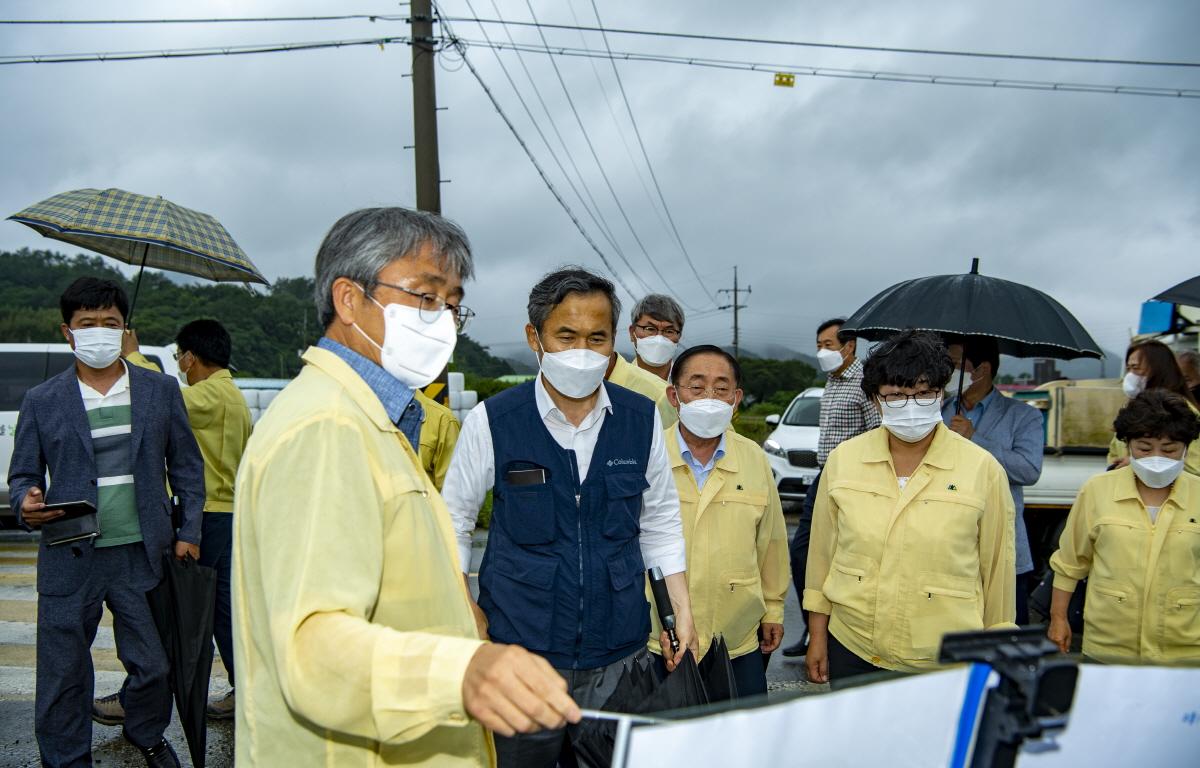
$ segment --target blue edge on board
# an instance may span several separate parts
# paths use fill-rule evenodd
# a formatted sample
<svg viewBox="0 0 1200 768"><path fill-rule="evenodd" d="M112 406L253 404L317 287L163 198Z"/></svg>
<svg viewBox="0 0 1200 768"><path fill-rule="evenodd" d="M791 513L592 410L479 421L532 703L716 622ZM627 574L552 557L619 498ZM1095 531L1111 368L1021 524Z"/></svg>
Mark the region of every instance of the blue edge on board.
<svg viewBox="0 0 1200 768"><path fill-rule="evenodd" d="M950 768L966 768L978 718L982 699L987 688L987 683L992 670L988 664L974 663L971 667L958 724L953 753L949 764Z"/></svg>

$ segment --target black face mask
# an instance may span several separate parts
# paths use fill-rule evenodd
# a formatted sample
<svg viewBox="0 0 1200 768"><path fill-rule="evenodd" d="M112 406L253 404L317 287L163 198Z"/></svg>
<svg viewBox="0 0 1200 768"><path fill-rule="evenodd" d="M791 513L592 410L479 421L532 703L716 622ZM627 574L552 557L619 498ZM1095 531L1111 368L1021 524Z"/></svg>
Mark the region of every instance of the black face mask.
<svg viewBox="0 0 1200 768"><path fill-rule="evenodd" d="M1191 388L1191 392L1194 399L1198 402L1200 402L1200 385Z"/></svg>

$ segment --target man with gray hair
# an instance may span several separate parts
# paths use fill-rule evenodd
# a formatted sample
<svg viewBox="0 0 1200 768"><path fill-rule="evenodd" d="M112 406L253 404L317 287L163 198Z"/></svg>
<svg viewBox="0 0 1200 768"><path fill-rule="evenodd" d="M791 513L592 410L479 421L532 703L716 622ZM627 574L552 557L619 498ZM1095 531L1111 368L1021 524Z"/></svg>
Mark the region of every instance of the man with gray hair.
<svg viewBox="0 0 1200 768"><path fill-rule="evenodd" d="M1185 379L1186 384L1195 400L1200 404L1200 352L1193 350L1183 350L1176 354L1177 360Z"/></svg>
<svg viewBox="0 0 1200 768"><path fill-rule="evenodd" d="M487 729L506 735L560 727L581 717L561 678L546 661L516 646L483 643L458 566L453 532L444 503L416 457L421 413L413 392L431 382L447 363L459 332L472 313L460 304L473 265L468 242L460 228L439 216L396 207L355 211L339 220L325 237L316 257L316 302L325 336L303 355L305 367L260 420L248 444L236 480L233 576L236 669L236 760L239 765L348 766L379 764L489 766L495 755Z"/></svg>
<svg viewBox="0 0 1200 768"><path fill-rule="evenodd" d="M538 378L490 397L467 414L443 489L458 537L463 572L470 570L472 531L488 490L494 491L488 542L479 571L479 604L493 640L524 646L543 657L567 678L572 696L584 707L602 707L628 664L649 663L646 639L650 630L650 608L644 593L646 568L658 567L664 573L678 627L679 650L664 660L672 670L689 647L698 657L687 585L679 499L667 456L661 420L649 399L603 380L611 362L620 306L611 281L573 266L548 274L532 288L528 303L527 343L541 361ZM555 766L576 729L562 730L496 740L500 768ZM665 632L662 646L671 649Z"/></svg>
<svg viewBox="0 0 1200 768"><path fill-rule="evenodd" d="M650 294L641 299L634 307L631 313L631 324L629 328L630 341L635 345L635 360L638 367L655 375L668 383L671 364L677 350L684 327L684 314L678 303L669 296L661 294Z"/></svg>

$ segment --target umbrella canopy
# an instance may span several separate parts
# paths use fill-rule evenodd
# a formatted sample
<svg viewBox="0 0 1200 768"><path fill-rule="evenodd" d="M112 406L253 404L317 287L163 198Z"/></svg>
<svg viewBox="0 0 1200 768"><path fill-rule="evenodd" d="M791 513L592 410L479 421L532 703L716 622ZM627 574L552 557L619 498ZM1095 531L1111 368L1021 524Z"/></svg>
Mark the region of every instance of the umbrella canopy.
<svg viewBox="0 0 1200 768"><path fill-rule="evenodd" d="M197 276L208 280L269 284L224 227L212 216L177 205L160 197L149 197L111 188L106 190L82 189L58 194L8 217L29 226L45 236L86 248L134 266L149 267Z"/></svg>
<svg viewBox="0 0 1200 768"><path fill-rule="evenodd" d="M918 278L899 283L879 293L848 318L842 329L873 341L883 340L900 331L911 328L955 335L996 337L1002 353L1017 357L1043 357L1064 359L1104 357L1100 347L1068 310L1047 294L1028 286L978 274L978 259L973 259L971 273Z"/></svg>
<svg viewBox="0 0 1200 768"><path fill-rule="evenodd" d="M1155 296L1156 300L1194 307L1200 307L1200 275L1181 283Z"/></svg>
<svg viewBox="0 0 1200 768"><path fill-rule="evenodd" d="M216 581L215 569L200 565L190 558L180 560L168 554L164 556L164 579L147 594L150 609L170 663L169 682L184 733L188 743L192 764L197 768L204 768L206 749L206 709L213 654L213 637Z"/></svg>

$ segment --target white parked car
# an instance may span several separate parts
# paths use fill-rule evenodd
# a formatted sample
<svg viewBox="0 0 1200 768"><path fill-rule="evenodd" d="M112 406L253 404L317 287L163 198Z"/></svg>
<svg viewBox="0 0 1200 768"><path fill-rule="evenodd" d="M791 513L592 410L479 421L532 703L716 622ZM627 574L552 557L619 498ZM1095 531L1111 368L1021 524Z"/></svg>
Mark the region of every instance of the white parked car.
<svg viewBox="0 0 1200 768"><path fill-rule="evenodd" d="M782 416L772 414L765 419L768 424L775 426L774 430L763 444L782 500L797 502L802 501L809 486L818 475L817 457L820 403L824 388L814 387L805 390L794 398Z"/></svg>

